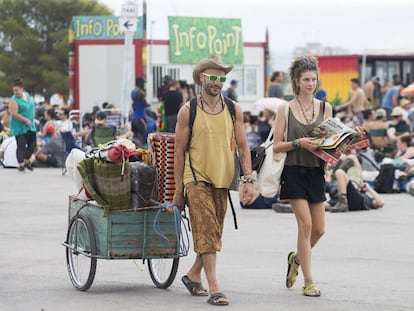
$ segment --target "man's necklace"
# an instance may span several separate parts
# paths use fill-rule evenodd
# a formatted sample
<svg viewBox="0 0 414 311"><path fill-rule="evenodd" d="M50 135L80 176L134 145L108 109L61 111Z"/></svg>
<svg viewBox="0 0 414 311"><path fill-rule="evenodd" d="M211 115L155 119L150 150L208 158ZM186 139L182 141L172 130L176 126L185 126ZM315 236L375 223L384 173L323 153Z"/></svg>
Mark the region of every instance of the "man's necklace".
<svg viewBox="0 0 414 311"><path fill-rule="evenodd" d="M314 118L315 112L314 105L314 101L313 97L310 106L304 109L303 105L297 96L296 99L299 105L300 109L301 110L304 117L307 123L307 124L311 124ZM306 113L312 108L312 115L310 119L309 120Z"/></svg>
<svg viewBox="0 0 414 311"><path fill-rule="evenodd" d="M211 106L206 102L205 101L202 96L203 95L200 95L201 107L204 111L205 110L204 107L204 102L205 102L207 107L212 111L214 111L217 106L221 100L221 96L219 96L219 98L217 102L212 106Z"/></svg>

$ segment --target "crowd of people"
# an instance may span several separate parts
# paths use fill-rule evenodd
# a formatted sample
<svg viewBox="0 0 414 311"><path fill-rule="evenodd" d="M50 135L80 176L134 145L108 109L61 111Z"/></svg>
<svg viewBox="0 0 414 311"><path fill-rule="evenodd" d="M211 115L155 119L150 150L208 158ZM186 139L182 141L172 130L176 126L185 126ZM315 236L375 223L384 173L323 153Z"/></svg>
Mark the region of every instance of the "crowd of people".
<svg viewBox="0 0 414 311"><path fill-rule="evenodd" d="M115 105L105 102L101 105L95 105L91 111L82 113L72 109L71 105L64 103L52 105L46 102L34 103L32 96L25 90L22 79L16 79L12 87L13 96L5 99L0 116L0 143L0 165L6 168L17 168L21 172L28 170L32 171L35 167L63 167L65 158L71 148L77 148L86 151L112 140L125 138L133 141L138 148L144 147L149 133L157 131L157 114L151 110L145 100L145 82L142 78L138 77L136 82L137 86L131 93L131 100L132 104L131 115L127 118L122 116L120 110ZM137 91L142 86L141 98L137 99Z"/></svg>
<svg viewBox="0 0 414 311"><path fill-rule="evenodd" d="M130 139L139 147L144 147L149 133L158 131L175 132L178 113L188 100L195 95L195 87L182 80L174 80L165 75L157 93L161 108L154 112L146 100L145 78L136 77L136 86L131 93L131 114L127 118L121 115L117 107L106 102L81 115L71 113L71 106L66 104L52 105L45 102L35 104L29 93L25 91L22 79L16 79L12 87L13 96L5 100L0 116L1 143L0 158L3 167L17 167L20 171L31 170L35 167L62 166L66 151L62 147L66 140L62 138L61 132L71 132L76 143L72 145L85 150L93 147L106 140L120 138ZM377 166L370 171L362 170L372 188L375 174L382 163L393 163L395 167L395 181L393 191L414 194L413 175L414 156L409 152L413 149L414 105L411 98L403 97L400 93L403 87L398 76L394 75L391 83L385 82L382 87L378 78L373 76L362 88L359 78L350 79L350 87L352 94L349 100L333 108L333 115L351 128L363 127L369 137L371 145L370 151ZM276 120L276 110L265 108L260 111L243 111L243 122L250 150L262 145L266 140ZM284 98L284 90L282 86L283 74L277 71L272 74L268 96ZM227 90L220 90L223 95L230 96L237 102L237 80L233 79ZM313 95L314 100L325 100L327 93L319 87ZM103 127L114 127L114 133L102 138L98 137ZM363 168L369 165L365 163L359 163ZM333 179L333 174L326 179Z"/></svg>
<svg viewBox="0 0 414 311"><path fill-rule="evenodd" d="M232 80L228 89L223 92L222 87L233 66L225 65L218 55L207 57L196 64L193 73L194 82L202 89L198 95L186 81L177 81L165 76L157 94L160 103L158 112L153 111L148 103L144 77L137 77L131 95L131 114L125 118L114 104L104 103L81 115L73 114L70 105L53 105L43 102L36 105L19 78L12 85L13 95L5 101L1 114L1 138L0 159L3 167L13 167L22 172L41 166L61 167L68 151L69 137L71 142L69 147L86 150L116 139L129 139L139 148L145 148L149 133L162 130L175 133L174 171L175 187L173 203L182 210L187 206L189 210L194 246L197 256L182 281L192 296L209 296L207 302L213 305L229 305L229 300L221 290L216 273L217 252L221 250L223 229L230 186L235 176L235 161L236 149L242 172L237 178L240 183L239 195L241 208L263 209L273 207L275 211L293 212L297 221L297 248L289 253L287 259L286 288L294 287L301 268L303 275L302 293L306 296L320 297L321 291L312 277L312 249L324 234L326 210L334 213L377 209L384 207L384 202L375 184L383 166L392 167L391 192L407 192L414 196L414 146L413 142L414 106L412 99L401 97L402 84L398 77L393 77L393 85L385 89L379 88L379 81L374 77L362 88L359 78L350 79L352 95L348 101L335 107L326 101L326 91L321 92L317 58L307 56L295 58L289 70L289 77L294 96L275 110L265 108L257 114L243 110L237 102L237 80ZM319 147L319 142L309 135L316 125L333 116L349 127L366 133L371 146L357 151L344 150L336 165L328 165L312 152ZM273 141L273 151L287 153L281 178L281 185L275 197L267 198L261 194L256 184L257 177L252 170L251 151L265 142L270 136ZM284 98L281 71L272 75L268 96ZM203 270L207 278L208 289L204 288L201 281ZM223 95L231 97L230 104ZM191 109L190 98L195 104Z"/></svg>

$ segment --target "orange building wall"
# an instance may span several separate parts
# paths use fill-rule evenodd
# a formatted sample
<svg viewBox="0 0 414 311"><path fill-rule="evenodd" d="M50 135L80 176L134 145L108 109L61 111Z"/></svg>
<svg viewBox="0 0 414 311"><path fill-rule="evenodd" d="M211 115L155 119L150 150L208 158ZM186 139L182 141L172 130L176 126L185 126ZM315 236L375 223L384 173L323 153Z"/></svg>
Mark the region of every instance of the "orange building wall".
<svg viewBox="0 0 414 311"><path fill-rule="evenodd" d="M346 55L344 56L320 56L318 57L320 72L321 87L327 91L327 101L336 105L338 101L343 102L347 101L350 95L350 79L359 77L359 67L360 55Z"/></svg>

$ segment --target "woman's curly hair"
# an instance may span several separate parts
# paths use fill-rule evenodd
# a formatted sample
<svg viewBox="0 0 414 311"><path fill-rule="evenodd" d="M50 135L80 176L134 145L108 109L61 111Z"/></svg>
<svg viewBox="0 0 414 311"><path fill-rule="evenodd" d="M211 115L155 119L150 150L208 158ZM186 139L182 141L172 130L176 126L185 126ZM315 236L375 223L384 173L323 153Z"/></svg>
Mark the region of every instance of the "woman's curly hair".
<svg viewBox="0 0 414 311"><path fill-rule="evenodd" d="M293 90L295 95L299 94L299 86L297 82L301 77L304 72L309 71L315 71L317 75L317 85L314 92L315 94L319 89L320 85L320 81L319 77L320 77L317 58L312 56L302 56L294 59L291 66L289 70L289 74L291 81Z"/></svg>

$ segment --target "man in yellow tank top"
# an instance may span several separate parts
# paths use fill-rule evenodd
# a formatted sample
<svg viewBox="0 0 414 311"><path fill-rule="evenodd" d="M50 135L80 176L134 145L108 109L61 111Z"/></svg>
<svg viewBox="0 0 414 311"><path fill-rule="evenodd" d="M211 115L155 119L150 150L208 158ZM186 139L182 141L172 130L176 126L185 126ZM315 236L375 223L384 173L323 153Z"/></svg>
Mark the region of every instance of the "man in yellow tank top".
<svg viewBox="0 0 414 311"><path fill-rule="evenodd" d="M189 102L179 110L176 128L174 173L176 188L173 202L183 209L185 203L188 204L192 230L194 249L197 255L194 263L188 272L181 280L193 296L210 296L207 302L213 305L228 305L229 301L221 291L216 275L216 253L221 250L224 219L226 213L228 192L234 173L234 154L237 150L242 170L244 174L240 179L246 184L241 195L243 204L252 203L255 178L252 174L250 153L244 127L241 107L235 102L235 120L233 125L232 117L221 93L227 75L234 67L224 65L220 56L209 56L196 64L193 74L194 81L201 86L201 92L197 97L197 108L190 141L190 107ZM201 285L201 273L203 268L208 282L208 291Z"/></svg>

